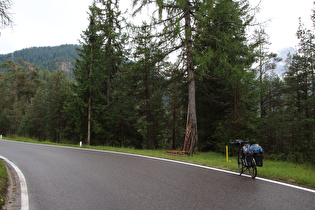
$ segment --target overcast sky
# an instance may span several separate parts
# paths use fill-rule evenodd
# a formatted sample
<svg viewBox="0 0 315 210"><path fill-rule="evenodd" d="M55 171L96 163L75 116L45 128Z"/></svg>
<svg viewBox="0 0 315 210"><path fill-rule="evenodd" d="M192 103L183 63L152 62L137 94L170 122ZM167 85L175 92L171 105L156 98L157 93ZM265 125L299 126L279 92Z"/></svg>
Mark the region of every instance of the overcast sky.
<svg viewBox="0 0 315 210"><path fill-rule="evenodd" d="M82 31L86 29L88 24L87 17L88 6L94 1L90 0L12 0L13 4L10 12L13 14L14 24L13 28L7 28L4 30L0 30L1 34L0 39L0 54L10 53L21 49L36 46L55 46L63 44L78 44L78 40ZM312 0L261 0L261 9L257 17L259 21L271 20L271 22L267 23L266 30L270 37L271 42L270 51L279 53L282 49L296 46L298 42L295 35L298 27L298 18L301 17L307 28L311 28L312 24L310 20L311 10L315 7ZM125 8L131 8L131 0L120 0L120 4ZM249 0L254 5L258 4L259 0Z"/></svg>

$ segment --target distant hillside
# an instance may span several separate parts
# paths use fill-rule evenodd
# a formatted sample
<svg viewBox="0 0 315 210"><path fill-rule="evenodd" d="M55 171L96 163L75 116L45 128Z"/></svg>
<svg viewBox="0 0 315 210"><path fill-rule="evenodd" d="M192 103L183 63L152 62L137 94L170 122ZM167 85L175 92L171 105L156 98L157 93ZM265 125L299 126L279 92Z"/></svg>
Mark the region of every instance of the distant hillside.
<svg viewBox="0 0 315 210"><path fill-rule="evenodd" d="M60 45L62 46L48 47L33 47L13 52L8 54L0 55L0 65L7 59L12 60L16 62L19 58L23 60L34 64L41 69L46 69L52 71L58 69L65 71L65 73L71 76L75 64L75 60L78 56L75 48L81 47L78 45Z"/></svg>

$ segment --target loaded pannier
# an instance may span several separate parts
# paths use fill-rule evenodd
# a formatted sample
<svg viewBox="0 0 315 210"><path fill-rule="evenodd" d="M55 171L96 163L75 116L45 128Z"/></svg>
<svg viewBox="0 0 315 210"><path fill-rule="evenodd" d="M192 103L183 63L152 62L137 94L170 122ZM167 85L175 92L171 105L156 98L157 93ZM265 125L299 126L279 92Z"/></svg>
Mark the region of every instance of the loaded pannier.
<svg viewBox="0 0 315 210"><path fill-rule="evenodd" d="M253 155L254 158L256 162L256 164L258 167L262 167L263 165L263 151L262 147L257 144L255 144L251 145L248 149L247 152L249 155Z"/></svg>
<svg viewBox="0 0 315 210"><path fill-rule="evenodd" d="M249 144L245 144L242 148L243 155L246 155L248 151L248 148L251 146Z"/></svg>

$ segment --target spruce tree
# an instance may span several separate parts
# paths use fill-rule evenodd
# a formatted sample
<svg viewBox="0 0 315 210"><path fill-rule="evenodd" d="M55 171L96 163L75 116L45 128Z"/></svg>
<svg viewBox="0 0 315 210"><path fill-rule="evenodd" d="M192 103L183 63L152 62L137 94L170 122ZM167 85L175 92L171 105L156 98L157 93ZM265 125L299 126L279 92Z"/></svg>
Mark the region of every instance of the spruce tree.
<svg viewBox="0 0 315 210"><path fill-rule="evenodd" d="M86 138L89 145L93 136L94 143L110 143L109 141L116 139L117 135L114 125L116 125L117 119L114 113L116 108L112 102L113 83L116 73L121 66L124 60L123 45L124 39L121 30L120 24L122 20L120 18L120 12L118 8L118 1L104 1L100 0L94 2L90 8L89 21L90 21L88 29L82 34L82 48L78 49L79 53L79 59L77 59L76 65L74 72L77 85L74 90L75 96L71 103L74 104L68 104L67 108L71 111L73 106L77 106L81 108L73 111L80 113L74 118L78 119L74 123L80 138ZM85 135L82 133L88 133Z"/></svg>
<svg viewBox="0 0 315 210"><path fill-rule="evenodd" d="M136 12L140 11L145 4L156 3L158 8L159 18L155 19L155 24L159 24L164 27L160 35L163 41L163 47L168 45L172 47L165 47L164 53L168 54L179 49L183 50L181 54L185 56L183 65L186 66L188 89L188 102L187 117L186 132L183 150L187 151L191 154L197 149L198 143L197 121L195 97L195 68L193 61L193 42L192 35L193 31L194 17L192 14L198 10L198 1L191 2L188 0L178 0L174 1L154 1L150 2L146 1L141 1L139 7L134 11ZM132 4L136 5L140 1L134 0ZM166 17L163 17L163 12L166 11Z"/></svg>
<svg viewBox="0 0 315 210"><path fill-rule="evenodd" d="M117 74L119 74L120 69L125 68L125 63L126 61L125 56L126 52L125 48L126 36L122 29L122 24L124 24L124 19L118 5L119 1L117 0L99 0L100 8L99 18L100 20L100 33L103 37L103 44L102 48L103 52L103 59L102 64L103 72L105 79L103 86L103 94L106 95L106 111L104 108L102 128L107 128L103 130L103 134L107 143L115 146L119 144L119 140L121 143L122 136L120 132L116 129L121 126L121 121L119 115L115 115L120 112L119 111L113 93L121 90L115 90L114 87L119 87L120 84L114 84L119 81Z"/></svg>
<svg viewBox="0 0 315 210"><path fill-rule="evenodd" d="M29 105L37 90L40 85L38 70L40 70L36 66L27 62L20 60L16 63L10 60L6 60L1 66L9 72L5 75L4 79L8 81L4 82L5 91L7 94L3 99L8 106L2 110L2 118L8 120L7 124L8 126L4 128L5 132L14 134L18 134L21 125L21 121L25 114Z"/></svg>
<svg viewBox="0 0 315 210"><path fill-rule="evenodd" d="M194 1L180 0L178 1L154 1L150 2L144 1L140 5L136 11L139 11L145 4L156 3L159 13L159 17L155 19L155 24L161 23L163 27L161 34L167 44L170 39L175 44L165 50L167 52L171 52L176 49L180 49L185 58L183 63L186 67L188 91L188 105L186 131L186 135L184 145L184 149L190 153L197 149L198 141L197 126L196 103L195 93L196 91L196 81L195 74L202 78L208 70L208 63L220 62L218 68L214 68L212 71L224 77L229 77L228 84L232 86L226 88L232 89L234 116L232 121L234 122L234 133L237 133L238 108L239 90L239 83L243 78L246 73L245 69L250 67L252 58L251 51L246 44L246 38L245 29L251 21L252 17L249 13L249 6L248 1L234 1L230 0L210 1ZM139 1L135 0L134 5ZM165 13L166 17L162 17Z"/></svg>
<svg viewBox="0 0 315 210"><path fill-rule="evenodd" d="M291 134L289 138L291 144L290 151L294 150L294 154L293 157L294 161L299 161L307 160L313 162L314 154L310 152L315 146L314 140L315 116L314 83L314 33L310 30L306 29L300 18L299 26L296 34L299 41L298 49L296 53L288 56L287 65L287 70L285 73L285 80L287 87L285 97L288 100L286 105L288 112L292 113L292 116L290 120ZM296 141L300 145L298 147ZM314 22L314 15L312 19Z"/></svg>
<svg viewBox="0 0 315 210"><path fill-rule="evenodd" d="M81 43L83 48L78 48L78 52L79 57L76 61L76 65L74 71L76 81L76 85L74 89L75 96L72 106L77 106L77 114L74 118L78 119L76 123L80 138L86 137L88 146L91 144L91 136L99 131L98 129L100 125L98 117L103 108L98 105L104 104L103 84L105 83L105 76L102 67L102 62L104 58L103 48L103 35L99 33L100 29L100 22L99 15L101 11L94 2L92 6L88 7L90 11L89 16L89 26L83 33L81 37L83 41Z"/></svg>
<svg viewBox="0 0 315 210"><path fill-rule="evenodd" d="M195 39L195 61L197 65L198 91L200 113L207 113L203 118L203 114L199 118L206 127L210 127L207 132L202 133L203 141L208 142L203 146L207 145L213 149L218 149L218 139L224 144L230 139L247 137L245 133L252 132L250 128L254 120L256 109L255 103L257 94L253 92L255 85L253 82L255 75L250 69L254 56L253 49L247 38L246 29L250 24L253 18L249 13L249 5L247 1L219 0L212 7L206 6L201 6L197 15Z"/></svg>
<svg viewBox="0 0 315 210"><path fill-rule="evenodd" d="M135 34L134 44L135 48L134 53L135 69L138 80L138 86L135 91L139 94L137 110L143 113L139 119L143 119L141 123L144 131L143 134L147 140L145 144L148 149L157 148L161 144L159 139L162 135L163 125L164 112L163 107L163 97L165 93L164 79L163 72L165 67L162 61L163 55L159 49L157 40L152 34L153 26L148 25L144 22L142 26L134 28Z"/></svg>
<svg viewBox="0 0 315 210"><path fill-rule="evenodd" d="M263 79L267 72L276 68L276 63L281 61L281 58L277 57L277 53L269 53L268 50L268 45L270 45L269 38L264 29L260 27L260 28L255 30L254 33L254 39L255 43L257 46L255 51L257 59L256 64L257 62L257 66L256 68L258 71L259 77L260 99L260 116L263 117L266 113L264 104L264 100L263 100L265 92L266 91L263 85Z"/></svg>
<svg viewBox="0 0 315 210"><path fill-rule="evenodd" d="M67 98L70 93L70 86L68 81L64 73L59 70L55 70L54 72L49 74L45 81L42 81L41 85L37 89L36 94L32 98L30 103L25 114L21 120L21 124L19 130L19 134L26 135L37 138L41 140L50 140L54 142L61 142L63 138L63 131L66 121L63 111L64 104Z"/></svg>
<svg viewBox="0 0 315 210"><path fill-rule="evenodd" d="M314 98L315 94L314 81L314 49L315 41L314 43L315 38L313 33L305 28L300 19L299 27L297 33L297 37L300 41L298 50L299 58L301 61L302 67L301 65L300 73L304 81L302 93L304 97L302 102L303 102L306 122L305 123L305 133L308 144L312 144L313 140L314 132L313 132L315 124L315 102Z"/></svg>
<svg viewBox="0 0 315 210"><path fill-rule="evenodd" d="M103 45L104 55L103 62L104 73L107 77L106 88L105 86L107 99L110 100L111 92L112 92L111 87L113 78L115 74L124 60L124 49L125 36L122 32L122 27L121 25L124 20L119 9L118 0L98 0L100 4L100 11L98 15L100 22L99 28L101 33L103 37Z"/></svg>

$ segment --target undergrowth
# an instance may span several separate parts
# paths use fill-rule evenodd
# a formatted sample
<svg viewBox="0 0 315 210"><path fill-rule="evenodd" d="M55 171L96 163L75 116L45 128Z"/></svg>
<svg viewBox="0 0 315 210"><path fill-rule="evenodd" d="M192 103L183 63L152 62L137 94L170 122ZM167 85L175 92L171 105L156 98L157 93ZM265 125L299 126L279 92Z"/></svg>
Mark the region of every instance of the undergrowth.
<svg viewBox="0 0 315 210"><path fill-rule="evenodd" d="M0 160L0 209L2 209L5 204L6 193L7 191L8 177L7 173L6 168L2 160Z"/></svg>

